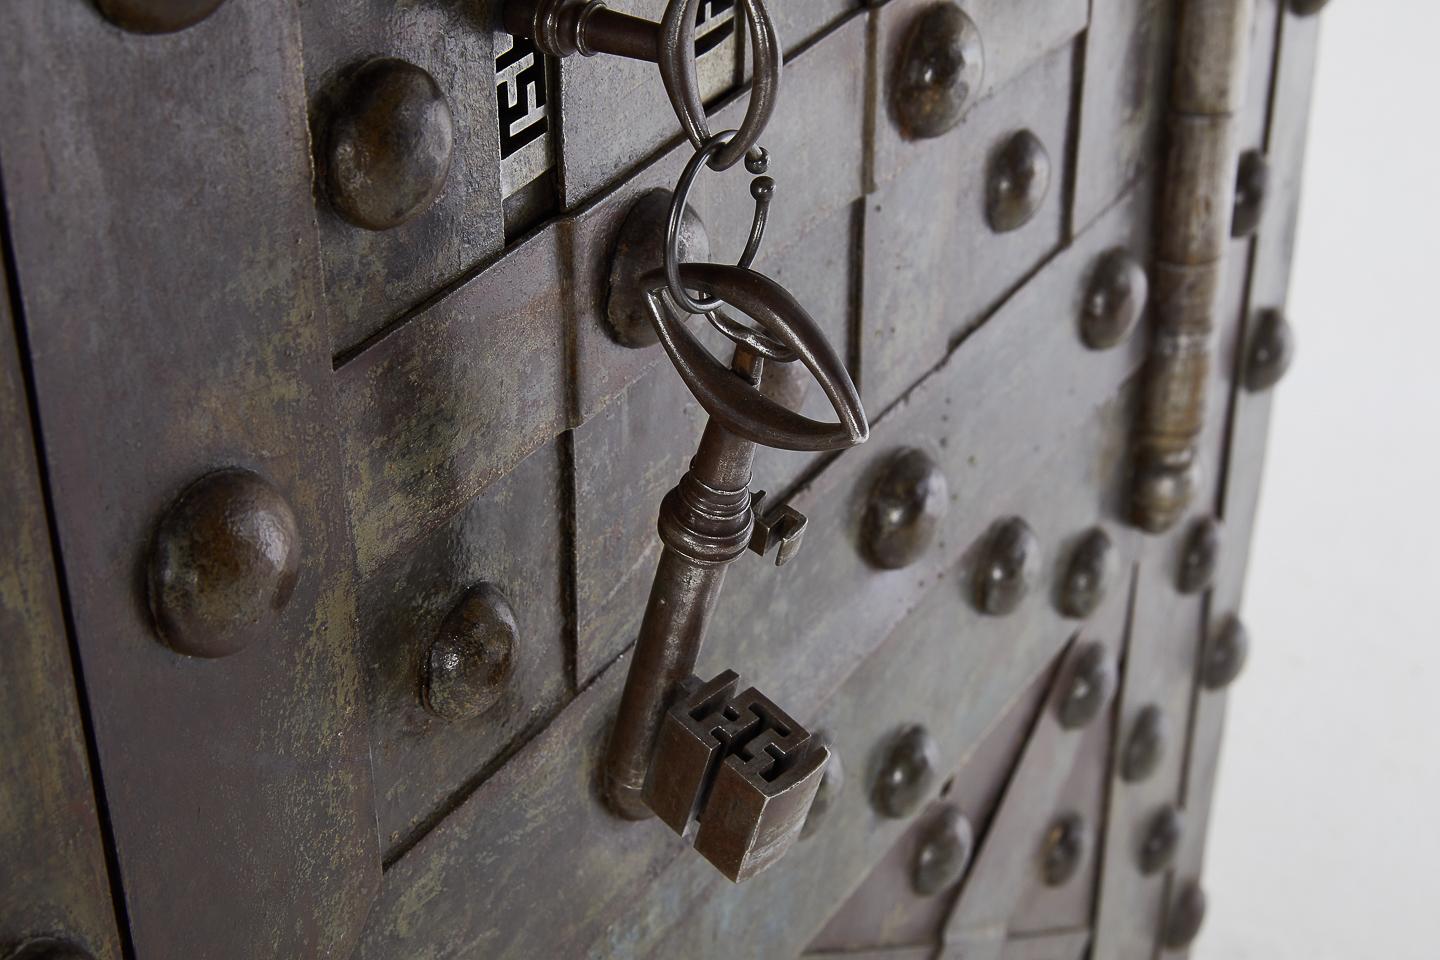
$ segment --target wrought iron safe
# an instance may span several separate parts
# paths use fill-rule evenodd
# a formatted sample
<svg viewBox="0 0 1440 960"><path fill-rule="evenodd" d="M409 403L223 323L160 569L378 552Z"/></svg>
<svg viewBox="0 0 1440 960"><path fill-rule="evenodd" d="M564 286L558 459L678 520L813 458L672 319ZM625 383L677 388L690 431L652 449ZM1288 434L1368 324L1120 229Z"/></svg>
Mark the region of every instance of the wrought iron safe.
<svg viewBox="0 0 1440 960"><path fill-rule="evenodd" d="M3 185L0 634L0 957L46 958L342 958L819 957L1102 960L1184 955L1203 923L1202 855L1225 704L1248 648L1239 608L1272 392L1292 352L1284 311L1320 0L460 0L10 0L0 15L0 181Z"/></svg>

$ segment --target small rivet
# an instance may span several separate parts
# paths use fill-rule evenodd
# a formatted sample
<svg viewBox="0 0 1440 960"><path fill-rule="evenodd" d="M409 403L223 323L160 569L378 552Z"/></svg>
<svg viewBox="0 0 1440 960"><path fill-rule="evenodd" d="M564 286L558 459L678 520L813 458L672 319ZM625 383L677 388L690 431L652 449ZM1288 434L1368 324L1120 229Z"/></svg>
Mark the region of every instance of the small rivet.
<svg viewBox="0 0 1440 960"><path fill-rule="evenodd" d="M651 317L647 294L640 280L664 261L664 246L672 196L669 190L657 188L646 193L633 203L618 232L611 260L606 318L609 333L620 345L636 348L650 346L660 341ZM683 262L708 261L710 257L708 234L698 214L687 204L682 216L678 245L679 259Z"/></svg>
<svg viewBox="0 0 1440 960"><path fill-rule="evenodd" d="M1231 684L1243 670L1250 646L1248 632L1238 618L1231 616L1205 646L1201 671L1201 682L1206 689L1214 691L1223 689Z"/></svg>
<svg viewBox="0 0 1440 960"><path fill-rule="evenodd" d="M917 561L931 545L940 522L948 509L949 497L946 478L930 454L920 449L906 448L892 456L871 490L862 524L862 541L868 561L882 569L900 569Z"/></svg>
<svg viewBox="0 0 1440 960"><path fill-rule="evenodd" d="M148 596L157 634L173 650L190 656L216 658L234 654L268 634L291 597L299 577L300 541L297 520L285 498L268 481L247 469L229 468L208 474L188 486L169 507L157 527L148 564Z"/></svg>
<svg viewBox="0 0 1440 960"><path fill-rule="evenodd" d="M1050 181L1051 165L1047 150L1036 135L1028 130L1020 130L1012 135L991 159L987 181L987 220L992 230L998 233L1013 231L1027 223L1036 213L1045 199Z"/></svg>
<svg viewBox="0 0 1440 960"><path fill-rule="evenodd" d="M1163 758L1167 736L1166 723L1163 713L1157 705L1151 704L1143 708L1134 721L1121 758L1121 777L1128 782L1136 782L1146 779L1154 773Z"/></svg>
<svg viewBox="0 0 1440 960"><path fill-rule="evenodd" d="M801 831L801 839L811 836L822 826L828 814L837 804L845 786L845 771L841 754L835 747L829 734L822 731L813 735L820 745L830 749L830 758L823 771L821 781L814 798Z"/></svg>
<svg viewBox="0 0 1440 960"><path fill-rule="evenodd" d="M453 721L475 719L491 709L500 701L513 671L519 643L519 631L513 611L499 588L489 582L482 582L469 589L445 619L426 654L422 675L423 704L437 716Z"/></svg>
<svg viewBox="0 0 1440 960"><path fill-rule="evenodd" d="M935 778L939 761L938 748L933 738L923 726L911 725L898 732L888 746L880 766L872 797L875 808L884 816L898 819L912 815L926 798Z"/></svg>
<svg viewBox="0 0 1440 960"><path fill-rule="evenodd" d="M1104 598L1113 566L1114 549L1112 540L1102 528L1095 527L1085 534L1072 552L1061 580L1058 606L1064 616L1081 619L1089 616L1097 609Z"/></svg>
<svg viewBox="0 0 1440 960"><path fill-rule="evenodd" d="M339 214L353 224L371 230L384 230L400 225L429 207L444 186L451 161L454 136L452 115L445 96L432 76L417 65L395 58L377 58L358 65L343 80L344 88L329 117L322 164L330 201Z"/></svg>
<svg viewBox="0 0 1440 960"><path fill-rule="evenodd" d="M958 806L951 804L943 808L937 820L925 830L915 854L911 878L914 891L921 896L934 895L961 878L969 864L974 844L974 835L971 823Z"/></svg>
<svg viewBox="0 0 1440 960"><path fill-rule="evenodd" d="M1219 522L1214 517L1206 517L1195 520L1184 541L1176 583L1177 589L1183 594L1195 594L1211 588L1216 570L1221 543Z"/></svg>
<svg viewBox="0 0 1440 960"><path fill-rule="evenodd" d="M1171 804L1158 809L1150 819L1147 825L1138 858L1140 870L1144 875L1152 875L1168 867L1178 849L1183 833L1183 821L1178 810Z"/></svg>
<svg viewBox="0 0 1440 960"><path fill-rule="evenodd" d="M1310 16L1318 13L1328 4L1329 0L1291 0L1290 6L1295 15L1300 16Z"/></svg>
<svg viewBox="0 0 1440 960"><path fill-rule="evenodd" d="M1206 897L1198 883L1191 881L1184 884L1172 900L1166 914L1163 935L1164 946L1169 949L1182 949L1190 945L1201 929L1206 914Z"/></svg>
<svg viewBox="0 0 1440 960"><path fill-rule="evenodd" d="M1262 392L1274 386L1284 375L1290 366L1294 353L1294 338L1290 324L1281 311L1267 308L1259 315L1247 359L1244 380L1246 389L1252 392Z"/></svg>
<svg viewBox="0 0 1440 960"><path fill-rule="evenodd" d="M93 960L92 954L72 943L48 937L43 937L22 941L12 952L7 954L5 960Z"/></svg>
<svg viewBox="0 0 1440 960"><path fill-rule="evenodd" d="M1185 512L1193 500L1201 479L1200 466L1192 451L1186 450L1172 454L1145 458L1135 463L1135 484L1133 492L1131 517L1136 526L1150 533L1162 533L1172 528Z"/></svg>
<svg viewBox="0 0 1440 960"><path fill-rule="evenodd" d="M980 35L973 21L951 1L932 6L917 16L907 35L896 70L893 87L892 108L902 135L912 139L940 137L957 125L984 78L984 53Z"/></svg>
<svg viewBox="0 0 1440 960"><path fill-rule="evenodd" d="M1012 517L999 522L990 532L975 574L975 602L982 612L992 615L1003 615L1012 612L1024 597L1038 569L1040 553L1038 539L1022 518Z"/></svg>
<svg viewBox="0 0 1440 960"><path fill-rule="evenodd" d="M1042 853L1042 876L1045 884L1054 887L1062 886L1073 878L1087 855L1090 845L1090 831L1082 815L1071 812L1058 817L1047 831Z"/></svg>
<svg viewBox="0 0 1440 960"><path fill-rule="evenodd" d="M1269 164L1264 154L1254 149L1241 154L1238 164L1236 187L1232 216L1231 236L1237 238L1249 237L1256 231L1262 218L1269 180Z"/></svg>
<svg viewBox="0 0 1440 960"><path fill-rule="evenodd" d="M1148 296L1148 277L1138 258L1125 247L1111 249L1101 256L1091 273L1085 294L1081 315L1081 333L1083 342L1092 349L1105 349L1118 345L1131 335L1145 307Z"/></svg>
<svg viewBox="0 0 1440 960"><path fill-rule="evenodd" d="M1072 661L1071 675L1056 705L1058 719L1062 727L1072 730L1080 728L1090 723L1110 700L1116 685L1116 668L1112 658L1104 645L1098 642L1089 642L1078 651Z"/></svg>
<svg viewBox="0 0 1440 960"><path fill-rule="evenodd" d="M178 31L191 26L205 19L222 4L225 0L96 0L101 13L109 20L122 28L135 33L160 34Z"/></svg>

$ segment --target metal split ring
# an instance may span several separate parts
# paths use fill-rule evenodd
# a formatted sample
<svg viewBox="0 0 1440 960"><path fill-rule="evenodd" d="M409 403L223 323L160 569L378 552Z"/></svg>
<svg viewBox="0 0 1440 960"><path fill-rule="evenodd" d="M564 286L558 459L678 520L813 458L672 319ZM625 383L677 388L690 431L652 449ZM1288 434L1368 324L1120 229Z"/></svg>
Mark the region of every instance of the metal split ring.
<svg viewBox="0 0 1440 960"><path fill-rule="evenodd" d="M762 0L740 0L751 40L753 65L753 82L746 114L733 140L716 149L708 159L712 169L723 172L748 153L752 163L759 159L752 151L773 114L779 91L783 62L783 54L774 23ZM699 0L671 0L661 21L657 60L667 94L687 136L698 151L712 142L706 111L701 98L695 55L695 38Z"/></svg>

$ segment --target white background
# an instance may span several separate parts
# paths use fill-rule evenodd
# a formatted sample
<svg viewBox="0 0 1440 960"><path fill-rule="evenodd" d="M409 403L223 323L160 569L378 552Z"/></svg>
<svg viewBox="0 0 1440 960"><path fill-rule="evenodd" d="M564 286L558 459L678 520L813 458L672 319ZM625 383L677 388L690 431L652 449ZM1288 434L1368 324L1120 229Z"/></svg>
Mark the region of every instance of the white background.
<svg viewBox="0 0 1440 960"><path fill-rule="evenodd" d="M1433 960L1440 957L1440 401L1440 5L1436 0L1333 0L1324 12L1296 260L1288 312L1297 335L1297 360L1278 391L1243 613L1252 638L1251 660L1232 690L1204 879L1210 912L1193 954L1199 960Z"/></svg>

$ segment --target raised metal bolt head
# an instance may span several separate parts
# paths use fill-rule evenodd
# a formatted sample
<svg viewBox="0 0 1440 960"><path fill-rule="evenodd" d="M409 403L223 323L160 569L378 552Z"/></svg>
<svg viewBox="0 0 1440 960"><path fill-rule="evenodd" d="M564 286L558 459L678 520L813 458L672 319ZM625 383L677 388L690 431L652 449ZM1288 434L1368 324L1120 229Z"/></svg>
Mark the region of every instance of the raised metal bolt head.
<svg viewBox="0 0 1440 960"><path fill-rule="evenodd" d="M1061 579L1058 605L1062 614L1068 617L1082 619L1091 615L1104 599L1112 571L1114 550L1113 541L1103 529L1096 527L1089 531L1074 548Z"/></svg>
<svg viewBox="0 0 1440 960"><path fill-rule="evenodd" d="M222 4L225 0L96 0L97 5L103 15L118 26L131 32L147 34L160 34L178 31L191 26L205 19Z"/></svg>
<svg viewBox="0 0 1440 960"><path fill-rule="evenodd" d="M1022 518L1013 517L1000 521L990 532L976 570L974 587L976 605L982 612L992 615L1003 615L1012 612L1021 602L1038 570L1040 549L1038 539Z"/></svg>
<svg viewBox="0 0 1440 960"><path fill-rule="evenodd" d="M1163 942L1166 948L1174 950L1183 949L1191 944L1202 927L1206 911L1206 896L1197 882L1189 881L1182 886L1172 899L1166 914L1163 932Z"/></svg>
<svg viewBox="0 0 1440 960"><path fill-rule="evenodd" d="M984 53L980 35L973 21L953 2L944 2L928 8L915 18L904 43L895 69L891 101L894 116L902 135L914 139L939 137L956 126L981 85L984 72Z"/></svg>
<svg viewBox="0 0 1440 960"><path fill-rule="evenodd" d="M1128 338L1133 331L1146 305L1148 294L1148 277L1138 258L1125 247L1113 249L1102 255L1092 271L1084 298L1081 316L1081 334L1083 342L1092 349L1104 349L1116 346Z"/></svg>
<svg viewBox="0 0 1440 960"><path fill-rule="evenodd" d="M1278 310L1269 309L1262 312L1257 320L1256 328L1251 340L1244 377L1245 388L1251 392L1262 392L1274 386L1286 373L1293 359L1295 346L1292 329L1284 314Z"/></svg>
<svg viewBox="0 0 1440 960"><path fill-rule="evenodd" d="M814 734L820 746L828 748L830 752L830 758L824 769L821 781L811 805L800 835L802 840L814 834L823 824L828 814L838 802L845 786L845 770L841 755L836 749L828 732L821 732Z"/></svg>
<svg viewBox="0 0 1440 960"><path fill-rule="evenodd" d="M667 189L657 188L646 193L634 202L619 229L612 253L606 314L608 330L615 341L627 347L646 347L659 342L659 336L652 322L647 294L641 279L664 261L664 246L672 195ZM703 222L693 208L687 204L682 214L678 237L678 251L681 262L708 261L710 254L708 235ZM774 377L766 376L765 383Z"/></svg>
<svg viewBox="0 0 1440 960"><path fill-rule="evenodd" d="M1251 149L1241 156L1238 163L1236 188L1232 216L1231 236L1238 238L1249 237L1256 231L1263 216L1264 204L1269 182L1269 164L1264 154Z"/></svg>
<svg viewBox="0 0 1440 960"><path fill-rule="evenodd" d="M926 798L935 778L939 761L938 746L924 726L913 725L900 730L891 741L882 760L872 796L874 807L884 816L897 819L907 817L915 812Z"/></svg>
<svg viewBox="0 0 1440 960"><path fill-rule="evenodd" d="M1141 872L1146 875L1152 875L1165 869L1172 862L1183 835L1183 821L1179 812L1174 806L1168 805L1157 810L1147 825L1138 857L1138 862Z"/></svg>
<svg viewBox="0 0 1440 960"><path fill-rule="evenodd" d="M1212 517L1205 517L1195 521L1187 535L1181 555L1176 582L1177 589L1183 594L1194 594L1209 589L1213 581L1217 565L1221 542L1219 521Z"/></svg>
<svg viewBox="0 0 1440 960"><path fill-rule="evenodd" d="M1056 819L1047 832L1042 852L1042 877L1046 886L1062 886L1073 878L1087 855L1091 841L1089 828L1080 814L1071 812L1063 815Z"/></svg>
<svg viewBox="0 0 1440 960"><path fill-rule="evenodd" d="M1146 458L1136 463L1131 508L1131 517L1136 526L1150 533L1162 533L1172 528L1184 514L1193 500L1201 478L1200 465L1189 450L1176 455L1165 457Z"/></svg>
<svg viewBox="0 0 1440 960"><path fill-rule="evenodd" d="M1211 636L1205 646L1201 671L1201 683L1207 689L1213 691L1223 689L1231 684L1242 671L1247 659L1250 644L1248 632L1238 618L1233 616L1228 618L1220 630Z"/></svg>
<svg viewBox="0 0 1440 960"><path fill-rule="evenodd" d="M158 635L174 650L192 656L210 658L229 656L268 636L291 597L299 579L301 545L297 521L287 501L269 481L247 469L229 468L208 474L187 487L165 513L156 530L148 565L149 603Z"/></svg>
<svg viewBox="0 0 1440 960"><path fill-rule="evenodd" d="M1120 772L1123 779L1128 782L1136 782L1146 779L1154 773L1163 758L1167 733L1165 717L1157 705L1151 704L1143 708L1135 719L1123 749Z"/></svg>
<svg viewBox="0 0 1440 960"><path fill-rule="evenodd" d="M443 622L426 655L422 675L422 693L425 706L439 717L454 721L473 719L493 708L501 700L512 674L518 651L519 631L513 611L499 588L490 583L482 582L469 589Z"/></svg>
<svg viewBox="0 0 1440 960"><path fill-rule="evenodd" d="M1058 719L1063 728L1073 730L1088 725L1110 700L1116 685L1116 669L1113 659L1103 644L1090 641L1081 648L1071 662L1071 674L1056 706Z"/></svg>
<svg viewBox="0 0 1440 960"><path fill-rule="evenodd" d="M342 81L344 89L331 109L321 159L328 195L335 210L350 223L371 230L386 230L405 223L430 206L445 184L451 161L454 136L452 115L444 94L429 73L414 64L394 58L378 58L354 67Z"/></svg>
<svg viewBox="0 0 1440 960"><path fill-rule="evenodd" d="M995 154L990 162L987 183L987 220L992 230L998 233L1009 232L1018 229L1030 221L1042 204L1047 194L1051 175L1051 162L1045 147L1035 134L1028 130L1020 130L1012 135Z"/></svg>
<svg viewBox="0 0 1440 960"><path fill-rule="evenodd" d="M974 844L974 833L970 822L956 805L944 806L936 821L924 833L915 855L911 878L913 891L922 896L932 896L960 879L969 864Z"/></svg>
<svg viewBox="0 0 1440 960"><path fill-rule="evenodd" d="M899 569L915 563L930 546L949 505L948 485L943 473L929 453L919 449L903 449L891 458L871 490L862 524L862 542L867 559L875 566L884 569Z"/></svg>

